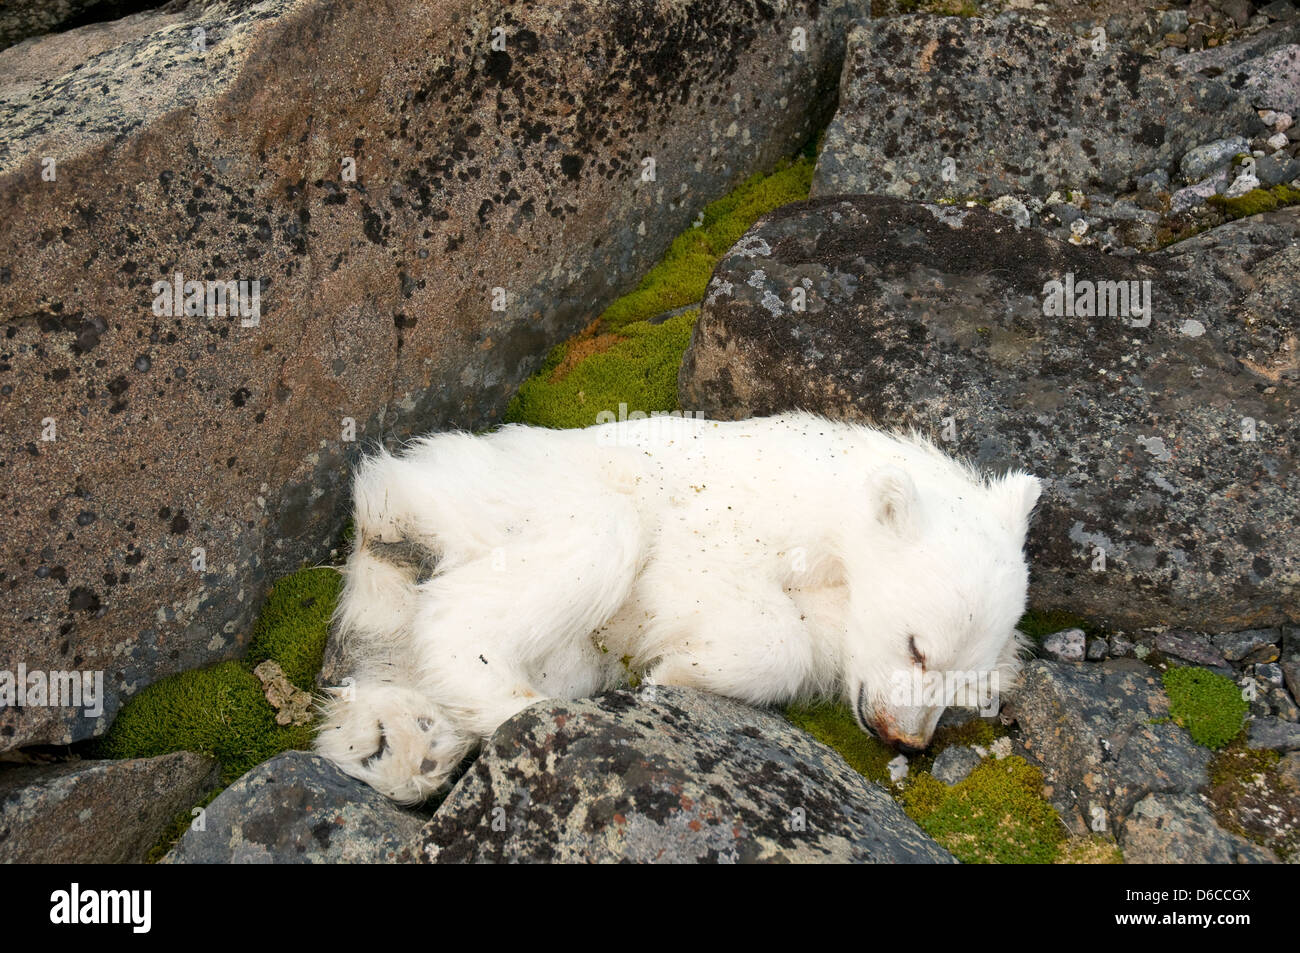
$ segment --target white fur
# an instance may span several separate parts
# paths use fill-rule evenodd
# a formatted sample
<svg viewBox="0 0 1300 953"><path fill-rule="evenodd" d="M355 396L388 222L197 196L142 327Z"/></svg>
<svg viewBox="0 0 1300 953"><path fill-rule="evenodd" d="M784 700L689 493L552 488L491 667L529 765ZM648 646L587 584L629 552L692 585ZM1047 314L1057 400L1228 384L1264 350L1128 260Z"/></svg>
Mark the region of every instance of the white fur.
<svg viewBox="0 0 1300 953"><path fill-rule="evenodd" d="M441 787L461 759L508 718L542 698L579 698L619 685L632 670L646 673L649 683L695 687L760 705L837 694L853 707L863 728L907 747L927 745L944 705L898 705L889 695L894 674L913 667L912 638L928 670L999 671L1006 681L1015 674L1022 642L1014 627L1026 604L1027 570L1021 548L1040 485L1022 472L988 481L923 440L796 413L737 422L655 418L563 432L509 425L490 435L441 434L417 440L400 456L381 453L364 461L355 479L355 538L337 618L338 634L357 663L354 694L329 701L316 748L346 771L400 801L419 801ZM426 549L437 568L423 581L413 566L385 558L383 542Z"/></svg>

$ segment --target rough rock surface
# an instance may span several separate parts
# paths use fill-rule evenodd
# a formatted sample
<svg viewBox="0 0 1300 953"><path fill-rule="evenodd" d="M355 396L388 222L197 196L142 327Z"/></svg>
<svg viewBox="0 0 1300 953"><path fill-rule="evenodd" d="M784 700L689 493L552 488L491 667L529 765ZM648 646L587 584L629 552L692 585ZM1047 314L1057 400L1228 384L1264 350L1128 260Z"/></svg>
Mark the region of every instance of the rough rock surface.
<svg viewBox="0 0 1300 953"><path fill-rule="evenodd" d="M189 829L163 861L170 863L383 863L410 859L410 850L426 818L401 808L373 789L345 775L327 761L313 754L295 751L282 754L258 766L224 791L205 809L204 830Z"/></svg>
<svg viewBox="0 0 1300 953"><path fill-rule="evenodd" d="M593 700L540 703L499 728L474 766L446 798L423 833L423 857L429 861L604 862L952 862L951 856L922 833L885 792L851 769L840 756L778 717L721 697L681 689L659 688L652 693L618 691Z"/></svg>
<svg viewBox="0 0 1300 953"><path fill-rule="evenodd" d="M1172 172L1185 151L1230 132L1251 136L1264 128L1245 96L1224 83L1179 69L1116 43L1096 53L1087 38L1036 25L1026 18L1008 15L992 19L916 16L857 23L851 33L842 81L840 107L828 131L813 183L813 196L843 193L880 193L930 201L946 196L994 197L1018 191L1044 195L1054 190L1099 188L1112 193L1128 190L1140 175L1159 169ZM954 160L945 175L944 159Z"/></svg>
<svg viewBox="0 0 1300 953"><path fill-rule="evenodd" d="M141 861L176 815L199 802L217 784L217 765L212 759L186 751L150 758L119 761L92 761L0 768L0 863L128 863Z"/></svg>
<svg viewBox="0 0 1300 953"><path fill-rule="evenodd" d="M1101 821L1107 831L1121 827L1137 801L1151 793L1193 794L1208 783L1209 751L1195 743L1184 729L1169 721L1168 699L1160 683L1158 672L1142 663L1123 660L1076 664L1035 660L1025 667L1022 689L1015 695L1014 714L1023 734L1021 741L1029 755L1042 765L1046 779L1053 788L1052 799L1068 823L1081 830L1096 830Z"/></svg>
<svg viewBox="0 0 1300 953"><path fill-rule="evenodd" d="M0 50L28 38L94 21L114 20L141 9L164 6L160 0L6 0L0 7ZM183 5L187 0L174 0L168 6Z"/></svg>
<svg viewBox="0 0 1300 953"><path fill-rule="evenodd" d="M1268 850L1219 827L1203 799L1193 794L1180 795L1150 794L1136 804L1120 838L1126 864L1192 864L1275 863L1276 859Z"/></svg>
<svg viewBox="0 0 1300 953"><path fill-rule="evenodd" d="M711 418L734 419L797 408L889 426L915 426L984 468L1023 467L1047 484L1030 530L1031 603L1046 608L1066 607L1123 629L1165 625L1217 633L1280 624L1300 616L1300 537L1289 528L1300 486L1296 273L1300 270L1300 208L1235 221L1150 256L1119 257L1061 242L981 209L931 206L880 196L845 196L792 204L760 220L716 267L679 378L679 404ZM1150 281L1149 318L1104 299L1104 316L1048 315L1049 283Z"/></svg>
<svg viewBox="0 0 1300 953"><path fill-rule="evenodd" d="M363 444L446 427L476 429L496 421L516 387L549 351L639 278L708 201L801 145L833 104L847 21L863 4L843 0L724 4L703 0L551 0L527 4L473 1L195 0L184 7L27 41L0 53L0 422L7 545L0 556L0 668L105 670L109 699L98 723L52 707L0 710L0 748L73 741L104 729L127 694L167 674L238 654L268 579L324 556L342 520L348 465ZM201 312L166 316L155 281L261 282L258 313L233 313L190 297Z"/></svg>

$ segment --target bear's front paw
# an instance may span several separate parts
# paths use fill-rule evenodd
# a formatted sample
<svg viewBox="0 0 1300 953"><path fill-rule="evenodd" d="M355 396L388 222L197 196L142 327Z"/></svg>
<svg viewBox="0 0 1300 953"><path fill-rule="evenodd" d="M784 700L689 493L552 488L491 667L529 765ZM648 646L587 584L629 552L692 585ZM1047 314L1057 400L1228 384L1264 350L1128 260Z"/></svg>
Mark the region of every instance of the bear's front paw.
<svg viewBox="0 0 1300 953"><path fill-rule="evenodd" d="M420 803L443 788L473 742L459 733L439 707L415 689L361 683L349 694L336 696L323 704L323 722L315 741L315 749L349 775L367 783L395 801L406 804Z"/></svg>

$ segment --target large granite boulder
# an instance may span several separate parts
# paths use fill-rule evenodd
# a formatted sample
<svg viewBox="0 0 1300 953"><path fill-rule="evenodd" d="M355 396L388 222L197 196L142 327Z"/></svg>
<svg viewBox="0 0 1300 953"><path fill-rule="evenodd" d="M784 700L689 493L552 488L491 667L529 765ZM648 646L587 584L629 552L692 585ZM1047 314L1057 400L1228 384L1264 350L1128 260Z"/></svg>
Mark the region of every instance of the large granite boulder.
<svg viewBox="0 0 1300 953"><path fill-rule="evenodd" d="M953 858L920 830L885 791L864 779L835 753L777 716L719 696L679 689L661 688L638 692L617 691L593 700L539 703L500 727L472 768L447 797L421 835L421 858L436 862L834 862L951 863Z"/></svg>
<svg viewBox="0 0 1300 953"><path fill-rule="evenodd" d="M116 761L87 761L40 765L0 766L0 863L84 864L141 862L176 816L198 804L218 783L218 765L210 758L186 751L151 758Z"/></svg>
<svg viewBox="0 0 1300 953"><path fill-rule="evenodd" d="M990 469L1020 466L1043 478L1046 489L1030 529L1031 603L1044 608L1066 607L1121 628L1166 625L1213 633L1281 624L1300 617L1300 538L1291 527L1300 489L1296 338L1300 305L1295 276L1300 270L1300 208L1241 219L1150 256L1120 257L1054 239L979 208L925 205L881 196L828 197L785 207L755 224L715 269L679 378L681 407L726 420L796 408L891 426L914 426L936 437L947 449Z"/></svg>
<svg viewBox="0 0 1300 953"><path fill-rule="evenodd" d="M7 542L0 557L0 670L104 670L109 694L102 718L85 720L56 707L0 708L0 748L78 740L104 729L125 696L164 675L239 654L268 579L324 555L343 518L348 468L362 444L445 427L480 428L496 421L516 388L554 344L580 328L639 277L708 201L797 148L824 119L834 97L848 19L864 6L848 0L723 4L701 0L554 0L525 4L475 0L389 0L381 5L330 0L194 0L187 5L25 42L0 53L0 405Z"/></svg>
<svg viewBox="0 0 1300 953"><path fill-rule="evenodd" d="M163 862L173 863L385 863L411 858L411 849L426 818L403 809L373 789L343 774L336 767L312 753L293 751L278 756L252 770L220 794L205 810L200 830L192 824Z"/></svg>
<svg viewBox="0 0 1300 953"><path fill-rule="evenodd" d="M813 196L843 193L880 193L928 201L945 196L995 197L1018 192L1046 197L1052 190L1127 192L1144 173L1175 170L1182 156L1193 147L1234 134L1252 136L1264 129L1247 96L1227 83L1188 71L1114 42L1095 49L1091 36L1081 37L1008 14L993 19L917 16L857 23L850 35L837 114L829 129L813 183Z"/></svg>

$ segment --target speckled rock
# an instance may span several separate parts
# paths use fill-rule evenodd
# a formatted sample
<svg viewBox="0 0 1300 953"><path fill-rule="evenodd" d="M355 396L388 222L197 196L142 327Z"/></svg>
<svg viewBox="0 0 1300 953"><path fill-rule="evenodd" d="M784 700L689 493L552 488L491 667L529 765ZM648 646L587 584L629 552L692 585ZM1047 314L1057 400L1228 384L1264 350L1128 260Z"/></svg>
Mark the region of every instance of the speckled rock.
<svg viewBox="0 0 1300 953"><path fill-rule="evenodd" d="M1272 750L1282 752L1300 751L1300 725L1276 718L1255 718L1248 723L1248 744L1251 748Z"/></svg>
<svg viewBox="0 0 1300 953"><path fill-rule="evenodd" d="M204 830L189 829L163 861L169 863L383 863L409 861L412 857L410 849L427 817L402 809L367 785L346 776L326 760L307 752L293 751L278 756L256 767L224 791L205 809Z"/></svg>
<svg viewBox="0 0 1300 953"><path fill-rule="evenodd" d="M1120 836L1125 862L1131 864L1196 864L1275 863L1276 859L1270 851L1219 827L1203 798L1193 795L1150 794L1137 803Z"/></svg>
<svg viewBox="0 0 1300 953"><path fill-rule="evenodd" d="M1271 109L1295 115L1300 113L1300 44L1290 44L1273 50L1262 56L1245 61L1229 72L1225 78L1232 85L1241 88L1252 104L1262 109Z"/></svg>
<svg viewBox="0 0 1300 953"><path fill-rule="evenodd" d="M185 7L28 41L0 53L0 417L6 534L0 557L0 668L104 670L109 699L98 723L50 707L0 711L0 747L72 741L103 730L125 696L164 675L239 654L268 579L326 556L346 510L348 467L363 445L443 428L478 429L497 421L518 384L563 340L634 283L710 200L797 149L828 115L840 69L847 19L863 5L845 0L720 4L706 0L485 0L392 0L380 5L339 0L194 0ZM170 296L153 288L179 274L187 281L245 281L244 312L192 297L199 314L162 315Z"/></svg>
<svg viewBox="0 0 1300 953"><path fill-rule="evenodd" d="M1043 650L1053 658L1059 661L1083 661L1086 654L1086 635L1082 629L1074 628L1050 634L1043 641Z"/></svg>
<svg viewBox="0 0 1300 953"><path fill-rule="evenodd" d="M498 729L471 770L449 794L423 833L423 856L432 862L453 862L952 862L951 856L922 833L887 794L850 768L840 756L777 716L722 697L675 688L657 688L653 694L620 691L592 700L542 703L529 708Z"/></svg>
<svg viewBox="0 0 1300 953"><path fill-rule="evenodd" d="M1116 43L1096 54L1088 38L1033 24L1030 19L1007 14L993 19L920 16L879 19L856 25L850 35L838 112L829 129L814 179L813 194L878 193L930 201L946 196L994 197L1020 191L1044 197L1051 191L1074 188L1115 193L1130 189L1138 176L1159 169L1171 172L1188 149L1230 133L1252 136L1264 127L1243 95L1221 82L1189 74Z"/></svg>
<svg viewBox="0 0 1300 953"><path fill-rule="evenodd" d="M116 761L86 761L44 765L0 766L0 863L139 863L178 814L199 803L217 784L218 765L213 759L186 751L151 758Z"/></svg>
<svg viewBox="0 0 1300 953"><path fill-rule="evenodd" d="M1163 625L1217 633L1275 625L1300 617L1300 535L1290 529L1300 489L1300 401L1295 336L1300 323L1300 208L1230 222L1151 256L1114 257L1021 228L984 209L931 206L880 196L845 196L795 203L762 219L733 247L714 272L679 378L679 404L711 418L734 419L797 408L889 426L914 426L984 468L1026 468L1046 483L1029 535L1032 605L1071 610L1128 631ZM1049 313L1053 291L1072 282L1149 282L1150 315L1129 314L1111 302L1104 317Z"/></svg>
<svg viewBox="0 0 1300 953"><path fill-rule="evenodd" d="M1195 744L1185 730L1169 721L1168 702L1157 671L1139 662L1127 660L1074 664L1035 660L1025 666L1022 689L1014 697L1013 708L1027 754L1042 765L1055 805L1072 820L1096 831L1099 818L1113 831L1141 797L1151 793L1185 794L1195 792L1208 783L1209 750Z"/></svg>
<svg viewBox="0 0 1300 953"><path fill-rule="evenodd" d="M956 785L965 779L979 765L981 758L978 752L969 746L954 745L946 748L935 758L931 773L936 779L949 786Z"/></svg>

